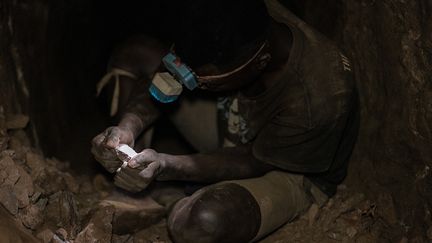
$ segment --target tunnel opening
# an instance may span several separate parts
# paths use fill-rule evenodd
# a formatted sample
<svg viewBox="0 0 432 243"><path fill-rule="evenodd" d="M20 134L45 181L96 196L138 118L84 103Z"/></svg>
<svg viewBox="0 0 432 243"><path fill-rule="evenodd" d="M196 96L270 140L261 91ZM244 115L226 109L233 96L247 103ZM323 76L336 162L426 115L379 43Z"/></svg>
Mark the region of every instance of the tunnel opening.
<svg viewBox="0 0 432 243"><path fill-rule="evenodd" d="M347 1L335 0L324 2L309 1L280 1L306 22L339 44L351 57L355 66L362 106L362 125L359 139L351 162L349 176L331 205L323 209L312 208L299 222L286 226L262 242L272 242L289 239L304 242L334 242L344 240L355 242L426 242L432 239L432 220L430 209L432 201L431 155L432 88L431 83L432 60L430 50L432 46L431 2L426 0L407 2L390 0L382 1ZM105 73L110 54L116 46L130 36L144 33L168 42L182 28L176 25L176 19L181 18L181 1L129 1L120 3L112 1L15 1L9 0L0 3L0 99L3 114L24 114L30 117L30 123L23 129L32 142L25 143L42 151L45 157L54 157L70 163L69 174L89 184L87 194L112 190L110 178L94 160L90 152L90 142L95 135L117 121L109 116L110 93L106 92L96 100L96 84ZM114 215L108 207L84 207L82 201L73 199L70 193L46 195L53 206L60 201L94 211L76 213L70 212L62 216L43 215L52 221L62 222L61 227L50 226L48 235L68 238L76 235L91 224L103 223L96 221ZM121 220L102 230L101 235L123 242L132 239L158 237L169 240L164 228L159 223L155 228L128 234L121 230L111 236L112 227L117 227ZM176 147L177 153L191 149L169 122L159 124L158 137L176 137L175 141L166 140L158 145L162 150ZM23 228L36 235L46 231L47 227L26 223ZM56 168L63 166L60 161L39 159L47 164L56 163ZM10 137L24 136L17 130L7 130ZM75 186L65 185L64 191L70 191ZM65 219L74 214L72 223ZM96 203L98 198L93 198L87 203ZM289 236L294 232L302 232L297 236ZM62 227L67 233L55 231ZM66 182L70 176L61 175ZM80 189L75 189L75 194L79 195ZM82 174L89 175L84 180Z"/></svg>

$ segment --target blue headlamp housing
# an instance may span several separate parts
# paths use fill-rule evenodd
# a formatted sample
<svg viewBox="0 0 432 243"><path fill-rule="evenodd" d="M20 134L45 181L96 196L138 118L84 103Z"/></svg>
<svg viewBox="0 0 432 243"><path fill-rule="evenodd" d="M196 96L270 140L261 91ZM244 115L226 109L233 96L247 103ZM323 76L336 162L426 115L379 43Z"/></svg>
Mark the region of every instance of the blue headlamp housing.
<svg viewBox="0 0 432 243"><path fill-rule="evenodd" d="M168 53L162 60L163 64L170 73L157 73L154 78L149 90L153 97L160 102L165 103L170 103L175 101L178 97L182 91L182 85L186 86L190 90L195 89L198 85L196 78L194 74L188 66L180 62L180 59L176 55L172 53Z"/></svg>
<svg viewBox="0 0 432 243"><path fill-rule="evenodd" d="M189 67L184 64L180 62L180 60L176 55L172 53L168 53L162 60L165 66L172 75L182 84L186 86L189 90L193 90L194 89L198 86L197 81L194 74Z"/></svg>

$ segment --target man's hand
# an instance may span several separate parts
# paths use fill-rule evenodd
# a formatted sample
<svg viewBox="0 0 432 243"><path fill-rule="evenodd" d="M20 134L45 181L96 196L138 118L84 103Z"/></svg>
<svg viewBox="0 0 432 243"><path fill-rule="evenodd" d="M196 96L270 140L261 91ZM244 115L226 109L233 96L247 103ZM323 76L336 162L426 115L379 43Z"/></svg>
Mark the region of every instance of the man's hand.
<svg viewBox="0 0 432 243"><path fill-rule="evenodd" d="M132 147L134 142L134 134L129 129L118 127L109 127L102 133L95 137L92 141L92 148L91 150L96 160L107 170L112 173L116 171L123 163L118 159L116 154L115 149L119 144L126 144Z"/></svg>
<svg viewBox="0 0 432 243"><path fill-rule="evenodd" d="M250 146L241 146L243 147L225 148L221 149L212 153L203 154L181 155L171 155L157 152L151 149L146 149L131 159L126 167L121 169L115 177L115 184L123 189L134 192L138 192L146 188L153 180L164 181L188 181L212 183L223 181L259 177L270 171L275 170L276 168L255 158L251 152Z"/></svg>
<svg viewBox="0 0 432 243"><path fill-rule="evenodd" d="M123 168L116 174L115 179L115 185L128 191L135 192L141 191L147 187L165 168L165 162L160 154L155 151L151 149L146 149L134 157L130 160L127 167Z"/></svg>

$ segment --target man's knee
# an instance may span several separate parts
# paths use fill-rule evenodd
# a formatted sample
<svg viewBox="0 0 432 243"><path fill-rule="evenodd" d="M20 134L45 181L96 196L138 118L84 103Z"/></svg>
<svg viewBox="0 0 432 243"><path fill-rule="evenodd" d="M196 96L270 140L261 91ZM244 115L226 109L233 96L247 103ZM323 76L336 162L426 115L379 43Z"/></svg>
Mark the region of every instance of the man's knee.
<svg viewBox="0 0 432 243"><path fill-rule="evenodd" d="M171 213L168 222L168 228L175 243L192 242L247 242L253 239L259 230L260 224L260 212L258 204L252 195L244 188L236 184L221 184L202 189L193 195L178 202Z"/></svg>

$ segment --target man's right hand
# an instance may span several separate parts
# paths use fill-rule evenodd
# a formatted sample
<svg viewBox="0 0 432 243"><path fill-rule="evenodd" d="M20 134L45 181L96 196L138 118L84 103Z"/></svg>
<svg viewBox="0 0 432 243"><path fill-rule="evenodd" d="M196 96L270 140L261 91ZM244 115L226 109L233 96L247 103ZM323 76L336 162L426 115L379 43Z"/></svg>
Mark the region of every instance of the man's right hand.
<svg viewBox="0 0 432 243"><path fill-rule="evenodd" d="M119 144L126 144L133 147L134 141L134 136L133 132L129 129L118 127L109 127L102 133L95 137L92 141L92 147L91 151L97 161L107 170L113 174L123 163L117 157L115 149Z"/></svg>

